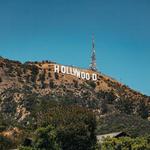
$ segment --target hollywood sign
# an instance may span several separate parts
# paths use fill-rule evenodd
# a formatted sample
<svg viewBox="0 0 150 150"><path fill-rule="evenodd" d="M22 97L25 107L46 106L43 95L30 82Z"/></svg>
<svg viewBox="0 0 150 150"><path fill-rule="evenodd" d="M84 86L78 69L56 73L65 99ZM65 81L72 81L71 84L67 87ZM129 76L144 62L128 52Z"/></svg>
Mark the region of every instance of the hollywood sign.
<svg viewBox="0 0 150 150"><path fill-rule="evenodd" d="M55 64L54 67L54 72L57 73L61 73L75 76L81 79L90 80L96 81L97 79L97 74L95 73L91 73L91 74L87 72L79 70L80 69L72 67L64 66L63 66Z"/></svg>

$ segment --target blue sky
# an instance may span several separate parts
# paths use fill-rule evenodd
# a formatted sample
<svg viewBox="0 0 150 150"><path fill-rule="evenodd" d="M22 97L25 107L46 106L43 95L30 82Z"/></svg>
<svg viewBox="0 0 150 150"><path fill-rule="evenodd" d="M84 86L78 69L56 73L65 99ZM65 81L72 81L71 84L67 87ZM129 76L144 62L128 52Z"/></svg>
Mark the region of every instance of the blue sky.
<svg viewBox="0 0 150 150"><path fill-rule="evenodd" d="M150 95L150 66L149 68L150 60L150 0L0 0L0 55L8 58L22 61L22 62L30 60L51 60L59 63L78 66L81 67L88 68L90 60L91 48L91 43L92 33L94 33L95 37L97 60L97 68L103 73L108 75L145 94Z"/></svg>

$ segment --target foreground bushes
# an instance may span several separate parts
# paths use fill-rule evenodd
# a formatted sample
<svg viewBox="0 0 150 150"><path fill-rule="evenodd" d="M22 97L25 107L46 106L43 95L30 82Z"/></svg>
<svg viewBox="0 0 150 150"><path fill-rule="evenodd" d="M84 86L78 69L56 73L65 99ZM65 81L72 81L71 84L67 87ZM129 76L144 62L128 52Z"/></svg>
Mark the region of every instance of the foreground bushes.
<svg viewBox="0 0 150 150"><path fill-rule="evenodd" d="M41 149L58 150L60 149L58 143L57 145L56 136L56 132L54 128L55 127L53 127L50 125L48 126L44 128L44 127L37 129L35 133L34 144L35 149Z"/></svg>
<svg viewBox="0 0 150 150"><path fill-rule="evenodd" d="M96 142L96 137L95 133L96 125L96 119L94 113L90 110L89 109L77 106L56 106L48 109L42 110L37 114L37 128L34 132L31 145L25 145L24 143L23 147L20 147L20 150L73 150L95 150Z"/></svg>
<svg viewBox="0 0 150 150"><path fill-rule="evenodd" d="M118 138L106 138L104 141L101 146L101 150L150 150L150 136L148 137L144 137L132 138L128 137Z"/></svg>
<svg viewBox="0 0 150 150"><path fill-rule="evenodd" d="M64 150L85 150L93 150L96 143L96 137L95 133L96 125L96 120L95 116L93 112L86 108L81 107L77 106L56 106L58 107L51 108L45 112L42 111L42 112L38 114L38 121L37 125L40 127L44 127L50 124L56 128L57 138L57 142L61 147Z"/></svg>

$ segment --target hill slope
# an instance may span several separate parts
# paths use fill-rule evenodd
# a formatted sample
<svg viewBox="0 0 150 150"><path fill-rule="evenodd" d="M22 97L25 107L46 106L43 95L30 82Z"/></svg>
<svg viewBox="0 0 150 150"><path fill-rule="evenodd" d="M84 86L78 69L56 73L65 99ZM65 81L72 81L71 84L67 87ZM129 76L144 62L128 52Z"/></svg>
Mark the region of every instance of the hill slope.
<svg viewBox="0 0 150 150"><path fill-rule="evenodd" d="M150 133L150 123L148 120L150 117L149 113L150 111L150 97L147 96L133 90L127 86L99 72L95 72L90 70L71 66L63 66L76 69L76 71L80 72L80 76L84 72L90 75L97 74L97 80L89 79L91 80L85 80L82 75L79 79L79 74L67 73L62 73L64 70L56 71L56 65L60 67L63 65L48 61L38 62L27 62L23 64L19 62L6 59L0 57L0 135L7 137L13 144L14 148L21 144L24 138L32 136L34 131L37 127L38 121L40 117L38 112L41 112L58 109L62 106L62 111L65 107L71 109L73 105L79 105L82 110L84 106L90 109L96 114L97 127L96 134L103 134L111 132L117 132L124 131L133 136L142 136ZM46 119L50 116L45 115Z"/></svg>
<svg viewBox="0 0 150 150"><path fill-rule="evenodd" d="M78 68L79 70L90 73L97 73L97 81L87 80L83 79L79 79L78 77L72 75L60 73L54 73L54 65L57 63L47 61L39 62L28 62L23 64L17 61L8 60L1 57L0 60L0 111L6 118L10 117L19 121L24 121L25 118L30 115L30 109L27 107L32 107L32 101L28 100L37 97L49 97L49 99L54 99L57 101L62 102L68 104L76 104L92 108L96 110L101 114L108 114L120 111L119 106L115 105L118 101L125 100L130 100L134 106L132 113L136 113L137 107L139 103L144 102L145 105L149 107L150 101L150 97L147 96L135 91L124 85L109 77L98 72L94 72L90 70Z"/></svg>
<svg viewBox="0 0 150 150"><path fill-rule="evenodd" d="M79 70L91 74L97 74L97 81L81 79L76 76L59 72L60 73L54 73L54 66L56 63L47 61L39 62L27 62L23 64L17 61L8 60L1 57L0 60L0 119L3 120L0 125L3 131L3 125L8 129L11 127L21 126L27 127L35 123L35 119L34 115L37 110L39 105L46 102L51 102L55 101L57 104L70 105L78 105L92 109L96 112L99 119L101 123L100 127L98 122L98 133L107 133L108 129L111 131L116 131L125 129L125 126L121 127L124 119L118 122L119 121L115 121L116 115L120 114L120 116L124 116L121 114L126 114L127 118L131 115L132 119L125 119L126 120L133 120L135 115L141 118L141 117L145 119L149 118L150 102L150 97L147 96L135 91L111 78L99 72L95 72L87 69L76 68ZM114 118L114 123L109 119L110 118ZM109 122L109 125L105 125L106 122ZM45 105L45 109L50 106ZM103 128L103 124L105 127L107 128ZM147 122L146 125L150 123ZM60 66L60 64L56 64ZM112 126L110 123L112 122ZM138 119L134 120L137 121Z"/></svg>

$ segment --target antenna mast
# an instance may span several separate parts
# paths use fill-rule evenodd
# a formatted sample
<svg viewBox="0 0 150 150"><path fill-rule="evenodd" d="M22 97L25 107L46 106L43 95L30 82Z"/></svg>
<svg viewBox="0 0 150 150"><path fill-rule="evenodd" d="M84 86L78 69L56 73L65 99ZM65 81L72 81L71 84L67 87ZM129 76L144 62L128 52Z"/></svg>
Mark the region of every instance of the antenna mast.
<svg viewBox="0 0 150 150"><path fill-rule="evenodd" d="M95 47L94 34L92 37L92 53L91 58L90 69L94 71L96 71L97 70L96 65L96 56Z"/></svg>

